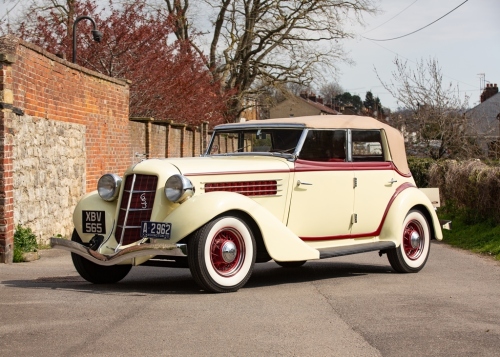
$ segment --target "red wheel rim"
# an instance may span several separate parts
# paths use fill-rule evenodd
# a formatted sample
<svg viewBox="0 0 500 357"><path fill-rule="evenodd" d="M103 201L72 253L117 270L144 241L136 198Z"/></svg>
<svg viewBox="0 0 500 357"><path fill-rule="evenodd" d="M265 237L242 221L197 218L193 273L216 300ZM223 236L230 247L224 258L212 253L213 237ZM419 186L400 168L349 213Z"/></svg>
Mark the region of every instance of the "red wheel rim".
<svg viewBox="0 0 500 357"><path fill-rule="evenodd" d="M210 247L210 257L212 266L217 273L222 276L227 277L235 275L240 270L244 260L244 250L245 246L243 238L239 232L232 228L226 227L218 231L213 238ZM231 253L228 253L228 249L230 249Z"/></svg>
<svg viewBox="0 0 500 357"><path fill-rule="evenodd" d="M424 250L425 246L424 231L422 226L419 221L415 220L410 220L406 225L404 229L403 236L403 246L405 255L411 260L417 260L422 254Z"/></svg>

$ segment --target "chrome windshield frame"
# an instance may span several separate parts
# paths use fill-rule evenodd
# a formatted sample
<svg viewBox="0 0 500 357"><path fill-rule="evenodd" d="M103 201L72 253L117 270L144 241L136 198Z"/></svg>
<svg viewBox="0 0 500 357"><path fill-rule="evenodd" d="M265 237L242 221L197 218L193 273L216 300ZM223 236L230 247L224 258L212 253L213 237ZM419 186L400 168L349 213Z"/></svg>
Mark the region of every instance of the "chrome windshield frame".
<svg viewBox="0 0 500 357"><path fill-rule="evenodd" d="M215 127L209 142L205 151L201 156L204 157L229 156L260 156L283 157L290 161L295 161L307 135L308 130L303 124L278 124L254 123L246 125L242 125L241 123L236 123L232 124L223 124ZM235 152L215 154L210 154L210 151L214 143L217 134L227 132L236 131L244 131L249 130L254 131L261 129L295 129L302 130L298 141L293 153L267 152Z"/></svg>

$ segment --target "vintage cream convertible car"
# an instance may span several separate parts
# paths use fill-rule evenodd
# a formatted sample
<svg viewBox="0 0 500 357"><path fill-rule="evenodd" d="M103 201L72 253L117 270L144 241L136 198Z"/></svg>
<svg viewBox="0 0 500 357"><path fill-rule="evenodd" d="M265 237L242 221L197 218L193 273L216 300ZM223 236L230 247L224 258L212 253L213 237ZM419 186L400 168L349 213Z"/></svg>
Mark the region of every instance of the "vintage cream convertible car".
<svg viewBox="0 0 500 357"><path fill-rule="evenodd" d="M107 174L101 177L96 191L89 193L78 203L73 216L75 229L71 241L54 238L50 241L53 246L71 251L75 268L84 279L94 283L114 283L124 278L133 266L144 265L188 266L195 281L208 292L235 292L249 280L255 263L273 260L282 267L299 267L307 261L371 251L386 254L393 270L403 273L419 272L428 260L431 239L442 239L441 227L431 200L415 185L407 163L403 137L399 131L370 117L337 115L250 121L216 126L204 156L190 158L148 159L132 166L122 176Z"/></svg>

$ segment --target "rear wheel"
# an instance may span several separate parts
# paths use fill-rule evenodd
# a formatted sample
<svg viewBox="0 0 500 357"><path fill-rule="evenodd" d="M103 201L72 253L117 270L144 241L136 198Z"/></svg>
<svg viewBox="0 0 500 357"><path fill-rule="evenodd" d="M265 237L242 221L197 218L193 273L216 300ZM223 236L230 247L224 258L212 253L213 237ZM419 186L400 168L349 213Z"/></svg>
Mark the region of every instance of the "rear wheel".
<svg viewBox="0 0 500 357"><path fill-rule="evenodd" d="M429 255L430 249L430 229L426 218L419 210L411 210L407 215L404 221L401 233L402 237L400 246L387 251L388 260L395 271L402 273L414 273L420 271L425 265Z"/></svg>
<svg viewBox="0 0 500 357"><path fill-rule="evenodd" d="M128 274L132 267L131 265L125 265L103 266L94 263L75 253L71 253L72 260L75 268L82 278L94 284L108 284L115 283L123 279ZM72 235L72 241L82 244L82 241L75 229Z"/></svg>
<svg viewBox="0 0 500 357"><path fill-rule="evenodd" d="M190 238L188 246L188 257L189 267L195 281L204 289L211 292L234 292L243 286L249 279L252 272L256 257L255 241L251 231L246 223L241 218L234 216L224 216L215 219L198 229Z"/></svg>

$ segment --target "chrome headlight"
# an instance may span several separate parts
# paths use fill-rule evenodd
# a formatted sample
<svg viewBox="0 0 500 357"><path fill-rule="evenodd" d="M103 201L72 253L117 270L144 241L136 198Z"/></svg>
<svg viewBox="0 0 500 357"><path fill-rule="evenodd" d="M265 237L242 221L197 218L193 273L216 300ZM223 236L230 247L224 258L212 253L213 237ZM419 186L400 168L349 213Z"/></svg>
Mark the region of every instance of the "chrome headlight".
<svg viewBox="0 0 500 357"><path fill-rule="evenodd" d="M97 187L98 193L103 200L108 201L114 201L118 196L120 188L122 182L122 178L115 174L105 174L99 179Z"/></svg>
<svg viewBox="0 0 500 357"><path fill-rule="evenodd" d="M189 179L182 175L177 174L172 176L166 181L165 186L165 194L168 199L173 202L177 203L181 203L192 196L195 192L195 188Z"/></svg>

